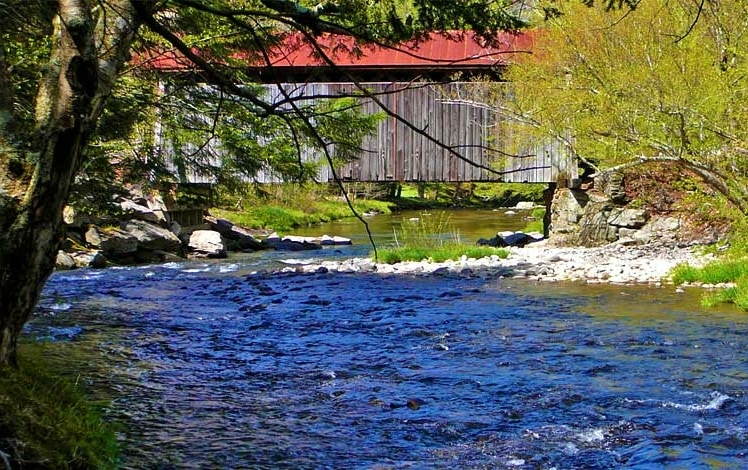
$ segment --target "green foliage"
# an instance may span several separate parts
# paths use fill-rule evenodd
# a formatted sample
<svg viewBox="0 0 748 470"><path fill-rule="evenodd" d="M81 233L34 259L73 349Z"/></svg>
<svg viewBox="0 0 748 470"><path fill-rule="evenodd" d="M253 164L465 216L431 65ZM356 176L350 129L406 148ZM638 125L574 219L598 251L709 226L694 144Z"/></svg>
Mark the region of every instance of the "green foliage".
<svg viewBox="0 0 748 470"><path fill-rule="evenodd" d="M449 260L458 260L462 257L479 259L492 256L496 256L503 259L508 257L509 253L507 249L482 246L475 246L456 243L450 243L435 247L427 247L411 246L382 249L378 250L378 261L387 264L394 264L407 261L419 261L426 260L432 262L443 262Z"/></svg>
<svg viewBox="0 0 748 470"><path fill-rule="evenodd" d="M696 268L685 264L676 266L671 274L672 281L677 284L690 283L701 283L713 285L718 284L731 283L735 285L705 295L702 299L702 304L706 306L714 306L720 303L733 303L742 310L748 310L748 259L743 258L739 259L729 259L712 262L700 268Z"/></svg>
<svg viewBox="0 0 748 470"><path fill-rule="evenodd" d="M537 207L532 210L530 216L528 217L534 218L538 218L542 219L545 215L546 213L546 209L542 207Z"/></svg>
<svg viewBox="0 0 748 470"><path fill-rule="evenodd" d="M54 9L43 2L23 0L7 0L2 3L3 21L0 27L0 45L4 53L5 65L8 71L7 76L14 103L13 129L14 135L6 130L5 121L0 129L10 142L24 138L30 139L34 123L34 102L42 71L41 65L47 63L53 40L48 34Z"/></svg>
<svg viewBox="0 0 748 470"><path fill-rule="evenodd" d="M45 347L63 347L67 345L21 344L19 369L0 369L0 451L7 455L14 468L44 468L67 469L94 468L101 469L116 468L118 445L113 429L103 419L102 413L103 403L91 401L79 380L63 375L45 354Z"/></svg>
<svg viewBox="0 0 748 470"><path fill-rule="evenodd" d="M522 231L526 233L537 232L542 234L544 231L543 219L546 211L545 208L536 208L531 212L530 219L531 219L527 224L522 230Z"/></svg>
<svg viewBox="0 0 748 470"><path fill-rule="evenodd" d="M392 264L404 261L415 261L428 260L432 262L442 262L448 260L456 260L463 256L470 258L481 258L495 255L504 258L508 256L508 250L484 246L467 245L460 242L459 232L451 225L449 215L443 211L435 214L422 213L418 220L404 220L399 229L395 229L395 248L378 249L378 261L383 263Z"/></svg>
<svg viewBox="0 0 748 470"><path fill-rule="evenodd" d="M604 168L654 159L671 159L669 164L704 168L714 176L713 187L728 196L744 213L748 212L744 190L748 177L748 163L743 150L748 139L748 77L744 72L748 55L748 42L742 40L748 15L748 4L733 0L699 10L698 4L657 0L638 3L635 9L623 12L608 12L573 2L555 4L563 14L543 24L543 34L538 34L533 56L511 68L506 77L512 84L515 100L509 104L513 132L521 140L542 140L574 134L573 151Z"/></svg>
<svg viewBox="0 0 748 470"><path fill-rule="evenodd" d="M702 299L702 304L706 307L713 307L722 303L732 303L742 310L748 311L748 276L742 276L735 280L735 286L726 288L716 292L704 295Z"/></svg>
<svg viewBox="0 0 748 470"><path fill-rule="evenodd" d="M498 206L509 207L516 205L517 202L524 201L543 202L543 192L546 188L546 185L542 184L499 183L477 183L475 191L476 196Z"/></svg>
<svg viewBox="0 0 748 470"><path fill-rule="evenodd" d="M216 216L227 219L238 225L253 229L265 229L286 232L298 227L327 222L353 216L352 212L344 200L327 198L314 191L294 190L292 185L282 185L275 197L248 197L242 201L242 209L212 208L211 213ZM361 199L352 201L354 208L360 214L367 212L390 213L390 204L385 202Z"/></svg>
<svg viewBox="0 0 748 470"><path fill-rule="evenodd" d="M734 282L744 276L748 275L748 259L738 259L734 260L722 260L709 263L700 268L696 268L689 265L679 265L675 267L671 275L673 282L677 284L699 282L707 284L716 284Z"/></svg>

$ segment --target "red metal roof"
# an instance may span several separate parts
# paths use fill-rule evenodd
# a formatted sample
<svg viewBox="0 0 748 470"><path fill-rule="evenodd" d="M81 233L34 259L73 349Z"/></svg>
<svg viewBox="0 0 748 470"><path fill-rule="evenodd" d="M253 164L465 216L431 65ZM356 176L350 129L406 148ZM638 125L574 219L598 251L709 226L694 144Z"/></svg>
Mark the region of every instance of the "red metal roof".
<svg viewBox="0 0 748 470"><path fill-rule="evenodd" d="M486 45L472 33L468 32L460 35L454 33L447 36L432 34L424 41L407 43L391 47L364 45L360 48L361 55L350 54L354 44L353 38L348 37L329 35L319 38L318 42L325 53L338 67L409 67L460 66L492 66L508 63L517 52L530 52L534 38L527 34L513 34L505 33L500 36L498 48ZM289 46L279 47L274 50L271 58L273 66L310 67L327 64L310 44L302 38L290 37L288 42Z"/></svg>
<svg viewBox="0 0 748 470"><path fill-rule="evenodd" d="M352 37L326 34L315 39L324 53L339 68L450 68L457 69L504 65L517 60L519 54L531 52L534 40L533 33L502 33L498 39L498 47L487 45L473 33L468 32L461 34L455 33L444 35L434 33L424 40L388 47L384 46L360 45L357 52L355 41ZM268 50L271 66L281 68L289 67L296 68L327 66L328 64L311 44L300 33L288 37L283 43ZM144 60L155 68L162 70L185 70L195 68L189 60L174 53L163 53ZM254 55L248 62L248 67L265 67L269 65Z"/></svg>

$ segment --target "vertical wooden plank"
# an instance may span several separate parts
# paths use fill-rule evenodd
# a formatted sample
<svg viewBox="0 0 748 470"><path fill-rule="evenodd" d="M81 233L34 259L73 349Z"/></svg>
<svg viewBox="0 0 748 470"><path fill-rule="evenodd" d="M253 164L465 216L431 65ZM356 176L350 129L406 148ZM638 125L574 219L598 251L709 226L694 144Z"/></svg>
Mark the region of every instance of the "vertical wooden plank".
<svg viewBox="0 0 748 470"><path fill-rule="evenodd" d="M426 168L424 181L430 181L434 179L436 165L435 144L429 139L422 137L424 140L424 151L422 156ZM422 92L425 103L425 107L427 111L427 123L425 127L425 132L431 135L437 127L436 115L437 113L435 104L429 91L429 87L424 87Z"/></svg>
<svg viewBox="0 0 748 470"><path fill-rule="evenodd" d="M428 160L426 152L427 152L427 139L420 134L418 140L419 143L417 148L419 165L419 172L418 181L423 181L428 179ZM418 124L420 130L429 131L428 127L430 120L430 110L428 97L421 87L418 91L419 101L418 110L420 114L420 118Z"/></svg>
<svg viewBox="0 0 748 470"><path fill-rule="evenodd" d="M463 150L460 146L460 129L462 122L462 106L459 104L449 106L448 115L450 117L448 142L455 152L450 154L450 164L448 173L445 176L445 181L453 181L459 171L461 159L454 153L462 155Z"/></svg>
<svg viewBox="0 0 748 470"><path fill-rule="evenodd" d="M403 181L411 181L413 178L413 145L412 145L415 134L411 128L403 124ZM415 114L413 111L413 90L409 88L402 91L403 101L402 114L406 121L413 123L413 119Z"/></svg>

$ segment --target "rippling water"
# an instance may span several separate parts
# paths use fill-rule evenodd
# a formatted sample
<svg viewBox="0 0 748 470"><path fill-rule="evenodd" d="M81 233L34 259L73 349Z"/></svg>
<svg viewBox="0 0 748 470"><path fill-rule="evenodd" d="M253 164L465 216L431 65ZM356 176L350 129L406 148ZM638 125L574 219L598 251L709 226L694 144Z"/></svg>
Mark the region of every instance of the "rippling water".
<svg viewBox="0 0 748 470"><path fill-rule="evenodd" d="M94 386L114 390L116 396L108 415L124 425L122 468L329 468L333 469L440 468L738 468L746 465L748 319L732 309L707 311L698 307L698 293L674 294L673 289L604 287L442 277L389 277L372 274L258 274L256 258L226 261L59 273L50 280L37 316L27 331L33 337L94 343L111 368L89 371Z"/></svg>

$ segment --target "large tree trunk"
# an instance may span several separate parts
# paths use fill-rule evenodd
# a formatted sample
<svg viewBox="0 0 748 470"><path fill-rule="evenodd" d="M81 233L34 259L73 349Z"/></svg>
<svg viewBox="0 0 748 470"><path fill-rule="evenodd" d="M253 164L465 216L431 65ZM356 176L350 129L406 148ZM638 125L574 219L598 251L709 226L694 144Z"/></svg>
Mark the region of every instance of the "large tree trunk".
<svg viewBox="0 0 748 470"><path fill-rule="evenodd" d="M62 210L67 200L72 182L84 156L85 145L112 89L118 70L126 60L136 27L132 6L128 0L110 1L106 12L98 11L97 19L93 17L91 3L85 0L60 0L54 27L54 46L48 67L39 88L36 113L37 135L29 153L22 148L9 149L10 142L0 142L0 193L0 366L17 365L17 342L23 327L33 313L44 285L53 269L62 234Z"/></svg>

